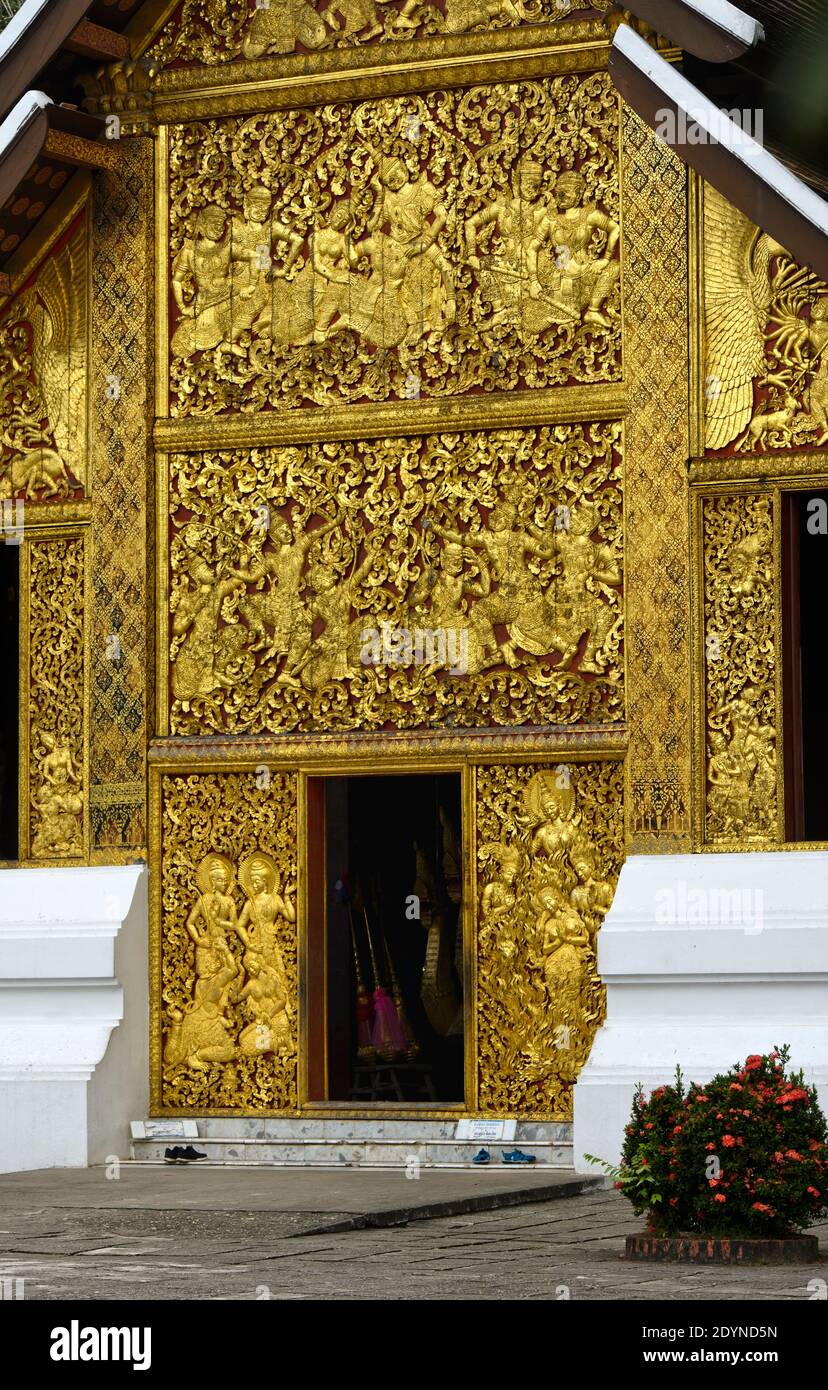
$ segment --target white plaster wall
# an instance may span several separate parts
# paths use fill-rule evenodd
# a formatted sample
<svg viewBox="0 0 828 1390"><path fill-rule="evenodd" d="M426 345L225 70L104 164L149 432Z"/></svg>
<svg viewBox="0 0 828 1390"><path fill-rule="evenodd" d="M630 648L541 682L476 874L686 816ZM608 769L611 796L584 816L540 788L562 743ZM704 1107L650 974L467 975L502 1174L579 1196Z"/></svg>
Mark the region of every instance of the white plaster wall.
<svg viewBox="0 0 828 1390"><path fill-rule="evenodd" d="M791 1045L791 1066L804 1069L807 1082L817 1085L821 1105L828 1110L828 852L632 856L623 867L614 901L599 934L598 967L607 989L607 1023L598 1032L588 1061L574 1090L574 1160L577 1171L597 1171L582 1160L586 1152L617 1163L637 1081L648 1090L673 1078L677 1063L688 1081L704 1081L753 1053L762 1053L787 1042Z"/></svg>
<svg viewBox="0 0 828 1390"><path fill-rule="evenodd" d="M84 1166L104 1149L125 1154L129 1111L146 1105L146 870L141 866L120 867L13 869L0 871L0 1172L57 1166ZM129 1014L125 1045L119 1044L99 1080L92 1082L113 1033L124 1016L125 992ZM131 1049L140 1044L140 1057Z"/></svg>
<svg viewBox="0 0 828 1390"><path fill-rule="evenodd" d="M123 1021L112 1031L104 1057L93 1073L88 1089L88 1163L101 1163L113 1154L125 1158L129 1153L130 1122L137 1116L144 1117L149 1109L149 999L148 932L148 873L143 871L137 881L128 911L115 941L115 975L124 992Z"/></svg>

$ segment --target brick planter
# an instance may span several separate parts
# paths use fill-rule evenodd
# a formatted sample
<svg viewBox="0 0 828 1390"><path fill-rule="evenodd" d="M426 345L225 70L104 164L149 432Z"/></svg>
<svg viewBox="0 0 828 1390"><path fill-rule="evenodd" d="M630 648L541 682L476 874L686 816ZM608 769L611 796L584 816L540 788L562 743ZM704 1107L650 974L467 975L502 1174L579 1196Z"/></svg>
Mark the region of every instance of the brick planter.
<svg viewBox="0 0 828 1390"><path fill-rule="evenodd" d="M626 1236L625 1258L629 1260L644 1260L656 1262L679 1262L705 1264L807 1264L819 1262L818 1237L808 1235L774 1239L744 1238L711 1238L700 1236L690 1236L669 1238L641 1234Z"/></svg>

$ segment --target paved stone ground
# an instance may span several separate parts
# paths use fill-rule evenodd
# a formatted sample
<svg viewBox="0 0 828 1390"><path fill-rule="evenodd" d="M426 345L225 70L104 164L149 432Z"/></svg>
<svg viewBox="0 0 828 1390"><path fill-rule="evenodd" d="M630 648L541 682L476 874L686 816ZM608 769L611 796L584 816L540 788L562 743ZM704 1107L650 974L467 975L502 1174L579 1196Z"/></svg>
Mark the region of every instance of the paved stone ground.
<svg viewBox="0 0 828 1390"><path fill-rule="evenodd" d="M460 1215L411 1220L407 1225L373 1229L342 1229L343 1222L373 1210L391 1210L399 1185L409 1206L429 1206L425 1186L407 1182L399 1173L300 1174L269 1170L155 1170L139 1181L105 1182L102 1172L23 1174L0 1178L0 1276L25 1278L25 1299L174 1299L479 1300L760 1300L806 1302L814 1298L813 1280L828 1280L828 1225L820 1228L822 1262L811 1267L735 1269L635 1264L621 1260L624 1236L638 1227L625 1201L611 1189L595 1188L582 1195ZM438 1175L462 1194L465 1180L483 1182L482 1174Z"/></svg>

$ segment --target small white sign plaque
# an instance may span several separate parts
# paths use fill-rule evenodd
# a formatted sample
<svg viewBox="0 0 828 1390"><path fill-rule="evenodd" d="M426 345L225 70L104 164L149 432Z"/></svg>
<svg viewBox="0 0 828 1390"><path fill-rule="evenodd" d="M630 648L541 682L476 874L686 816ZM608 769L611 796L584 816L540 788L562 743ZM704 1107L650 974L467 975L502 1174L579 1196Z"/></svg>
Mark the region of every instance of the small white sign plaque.
<svg viewBox="0 0 828 1390"><path fill-rule="evenodd" d="M514 1140L516 1125L516 1120L478 1119L461 1119L457 1124L455 1137L459 1140L497 1142L510 1142Z"/></svg>

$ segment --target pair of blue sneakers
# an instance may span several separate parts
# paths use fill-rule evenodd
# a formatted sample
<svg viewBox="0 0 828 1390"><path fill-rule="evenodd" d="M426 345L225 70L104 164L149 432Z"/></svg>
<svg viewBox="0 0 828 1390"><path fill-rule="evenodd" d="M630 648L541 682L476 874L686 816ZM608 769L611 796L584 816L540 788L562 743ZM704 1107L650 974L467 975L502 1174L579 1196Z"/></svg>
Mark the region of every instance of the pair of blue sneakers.
<svg viewBox="0 0 828 1390"><path fill-rule="evenodd" d="M513 1164L531 1164L536 1162L536 1156L525 1153L516 1148L510 1151L501 1151L502 1162ZM487 1165L491 1160L491 1154L485 1148L481 1148L477 1154L473 1157L472 1162L477 1165Z"/></svg>

